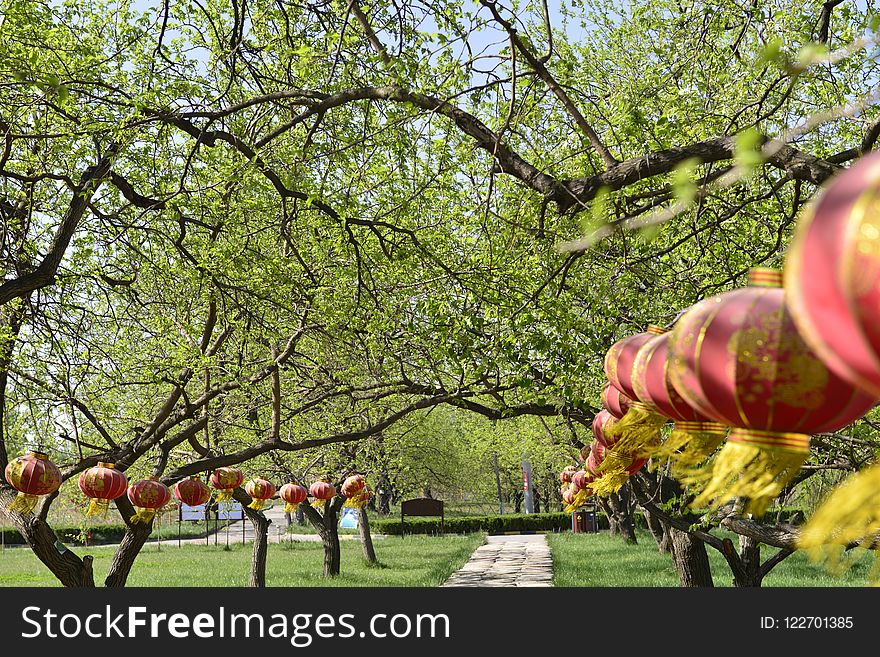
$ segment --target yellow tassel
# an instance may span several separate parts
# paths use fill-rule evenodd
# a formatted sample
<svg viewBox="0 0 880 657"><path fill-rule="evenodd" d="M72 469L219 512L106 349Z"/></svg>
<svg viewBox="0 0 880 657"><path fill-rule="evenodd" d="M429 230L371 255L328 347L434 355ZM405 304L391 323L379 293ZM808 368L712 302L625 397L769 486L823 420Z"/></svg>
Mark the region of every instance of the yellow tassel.
<svg viewBox="0 0 880 657"><path fill-rule="evenodd" d="M574 497L570 506L570 509L566 507L566 511L571 512L575 511L583 505L592 493L592 488L586 488L584 489L580 489Z"/></svg>
<svg viewBox="0 0 880 657"><path fill-rule="evenodd" d="M319 509L323 508L326 504L326 500L318 499L314 499L310 504L313 508L318 509Z"/></svg>
<svg viewBox="0 0 880 657"><path fill-rule="evenodd" d="M625 469L622 471L605 474L591 483L591 487L597 496L606 497L616 492L626 483L629 478L629 474Z"/></svg>
<svg viewBox="0 0 880 657"><path fill-rule="evenodd" d="M258 511L263 509L265 505L265 500L261 499L254 498L252 502L247 507Z"/></svg>
<svg viewBox="0 0 880 657"><path fill-rule="evenodd" d="M39 496L19 492L7 510L11 512L16 511L26 514L32 514L35 507L39 500Z"/></svg>
<svg viewBox="0 0 880 657"><path fill-rule="evenodd" d="M694 500L691 506L695 509L710 504L712 509L738 497L749 498L744 511L761 517L771 502L778 496L784 486L792 480L809 455L809 436L802 434L789 434L739 429L732 429L730 437L714 460L711 477L703 490Z"/></svg>
<svg viewBox="0 0 880 657"><path fill-rule="evenodd" d="M672 464L672 471L674 475L680 474L687 476L708 459L724 441L727 431L725 426L717 423L689 422L676 422L668 438L657 448L652 457L654 470L668 462Z"/></svg>
<svg viewBox="0 0 880 657"><path fill-rule="evenodd" d="M635 401L624 417L612 425L608 430L610 435L619 439L612 445L612 449L625 454L630 454L636 457L647 458L651 457L660 444L660 429L669 419L653 411L645 404Z"/></svg>
<svg viewBox="0 0 880 657"><path fill-rule="evenodd" d="M297 508L300 504L296 504L286 503L284 510L284 513L295 513Z"/></svg>
<svg viewBox="0 0 880 657"><path fill-rule="evenodd" d="M223 489L218 492L215 499L216 503L226 502L233 498L234 489Z"/></svg>
<svg viewBox="0 0 880 657"><path fill-rule="evenodd" d="M830 571L841 572L862 556L863 550L854 550L850 557L844 558L846 546L867 542L867 547L874 547L873 542L880 527L880 464L850 476L833 490L805 525L798 541L798 547L805 550L814 562L825 561ZM872 579L877 580L877 563L871 574Z"/></svg>
<svg viewBox="0 0 880 657"><path fill-rule="evenodd" d="M108 512L109 506L109 500L96 498L92 498L86 514L87 517L101 514L105 519Z"/></svg>
<svg viewBox="0 0 880 657"><path fill-rule="evenodd" d="M152 522L156 514L157 509L143 508L138 508L137 513L130 518L130 523L139 523L148 524Z"/></svg>
<svg viewBox="0 0 880 657"><path fill-rule="evenodd" d="M631 456L617 451L616 447L606 451L603 461L596 467L596 473L604 477L610 475L617 476L621 474L628 475L627 469L631 464L633 460Z"/></svg>

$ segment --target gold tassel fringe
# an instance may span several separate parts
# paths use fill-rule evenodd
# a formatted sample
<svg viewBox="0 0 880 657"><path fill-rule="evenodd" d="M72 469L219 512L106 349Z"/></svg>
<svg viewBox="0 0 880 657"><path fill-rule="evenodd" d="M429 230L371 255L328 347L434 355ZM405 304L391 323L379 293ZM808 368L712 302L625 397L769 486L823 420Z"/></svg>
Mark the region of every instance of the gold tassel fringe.
<svg viewBox="0 0 880 657"><path fill-rule="evenodd" d="M571 504L565 507L564 511L568 513L572 513L582 506L590 496L592 492L591 488L580 489L573 499Z"/></svg>
<svg viewBox="0 0 880 657"><path fill-rule="evenodd" d="M228 502L232 498L234 493L234 489L222 489L216 494L215 501L218 503L224 502Z"/></svg>
<svg viewBox="0 0 880 657"><path fill-rule="evenodd" d="M259 511L263 509L265 505L266 500L254 498L247 508L253 509Z"/></svg>
<svg viewBox="0 0 880 657"><path fill-rule="evenodd" d="M712 509L738 497L748 497L744 512L760 517L786 484L794 477L809 455L809 451L769 447L728 440L714 460L711 477L703 490L693 501L691 507L695 509L709 504Z"/></svg>
<svg viewBox="0 0 880 657"><path fill-rule="evenodd" d="M16 511L26 514L32 514L35 507L39 500L39 496L19 492L7 510L11 512Z"/></svg>
<svg viewBox="0 0 880 657"><path fill-rule="evenodd" d="M313 508L318 509L322 509L326 504L327 500L318 499L314 499L310 504Z"/></svg>
<svg viewBox="0 0 880 657"><path fill-rule="evenodd" d="M825 561L828 569L839 574L864 555L864 548L874 548L880 528L880 464L874 466L850 476L833 490L805 525L798 541L798 548L806 550L813 562ZM854 549L849 557L845 557L845 548L853 544L864 544L858 549ZM871 573L871 580L878 580L878 562Z"/></svg>
<svg viewBox="0 0 880 657"><path fill-rule="evenodd" d="M616 446L612 449L606 451L603 461L596 467L596 473L603 478L610 475L617 476L621 474L628 475L627 469L631 464L633 460L631 456L617 451Z"/></svg>
<svg viewBox="0 0 880 657"><path fill-rule="evenodd" d="M298 502L297 504L286 503L284 510L284 513L295 513L298 506L299 506Z"/></svg>
<svg viewBox="0 0 880 657"><path fill-rule="evenodd" d="M625 470L621 471L605 474L590 484L595 494L602 497L606 497L616 492L626 483L629 478L629 473Z"/></svg>
<svg viewBox="0 0 880 657"><path fill-rule="evenodd" d="M89 517L101 514L105 519L109 508L109 500L96 498L92 498L85 517Z"/></svg>
<svg viewBox="0 0 880 657"><path fill-rule="evenodd" d="M669 419L653 411L643 403L635 402L624 416L609 428L609 435L619 438L610 448L621 453L630 454L636 457L647 458L651 457L660 443L660 429Z"/></svg>
<svg viewBox="0 0 880 657"><path fill-rule="evenodd" d="M137 523L148 524L152 522L158 510L150 508L138 508L137 513L130 518L130 523Z"/></svg>
<svg viewBox="0 0 880 657"><path fill-rule="evenodd" d="M704 464L724 441L726 434L726 428L722 425L703 423L687 423L683 422L675 424L669 436L657 449L652 457L655 469L667 463L671 463L673 475L689 476L699 472L698 467Z"/></svg>

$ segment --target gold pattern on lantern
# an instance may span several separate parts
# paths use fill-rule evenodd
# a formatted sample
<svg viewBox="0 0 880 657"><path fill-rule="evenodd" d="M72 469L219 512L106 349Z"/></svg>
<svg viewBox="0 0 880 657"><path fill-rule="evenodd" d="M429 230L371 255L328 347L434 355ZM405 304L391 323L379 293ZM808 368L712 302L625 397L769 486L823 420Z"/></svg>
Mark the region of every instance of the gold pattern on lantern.
<svg viewBox="0 0 880 657"><path fill-rule="evenodd" d="M855 239L859 256L858 261L858 266L852 268L850 272L852 279L853 293L858 298L865 296L876 289L877 280L880 275L880 195L872 188L865 194L871 197L858 204L854 214L861 210L861 222L858 233Z"/></svg>

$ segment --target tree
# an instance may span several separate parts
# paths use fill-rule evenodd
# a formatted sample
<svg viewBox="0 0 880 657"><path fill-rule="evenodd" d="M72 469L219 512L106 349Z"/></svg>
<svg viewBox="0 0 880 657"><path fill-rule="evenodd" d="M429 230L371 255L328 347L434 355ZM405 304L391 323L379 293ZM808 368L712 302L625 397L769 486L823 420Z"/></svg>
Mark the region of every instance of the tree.
<svg viewBox="0 0 880 657"><path fill-rule="evenodd" d="M12 0L4 16L0 53L9 83L0 88L0 261L0 466L27 443L40 442L59 453L67 480L99 460L112 460L133 477L151 472L168 482L222 465L268 466L273 454L291 454L383 435L403 419L440 404L495 420L534 416L586 429L598 405L602 355L616 339L652 323L665 323L697 299L739 284L753 264L778 265L796 216L822 182L874 145L880 130L871 94L877 73L871 8L828 4L813 8L781 0L763 4L639 2L625 8L574 0L545 15L541 8L511 11L494 2L367 5L338 0L309 5L257 0L225 7L158 1L142 12L127 0L61 4ZM67 585L89 584L87 566L69 550L59 558L47 519L50 499L33 518L12 517L37 554ZM857 469L873 454L874 438L854 434L820 438L808 473ZM150 528L130 527L107 583L121 585Z"/></svg>

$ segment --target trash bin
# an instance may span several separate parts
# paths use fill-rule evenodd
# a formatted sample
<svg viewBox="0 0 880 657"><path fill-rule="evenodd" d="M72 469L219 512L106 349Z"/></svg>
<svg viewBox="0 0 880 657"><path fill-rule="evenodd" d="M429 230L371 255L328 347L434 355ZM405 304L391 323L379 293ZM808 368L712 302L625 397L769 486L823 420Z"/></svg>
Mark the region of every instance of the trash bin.
<svg viewBox="0 0 880 657"><path fill-rule="evenodd" d="M588 509L580 512L584 514L584 532L597 533L598 529L596 511L593 509Z"/></svg>
<svg viewBox="0 0 880 657"><path fill-rule="evenodd" d="M583 510L578 510L572 513L572 533L581 533L589 531L587 528L587 511Z"/></svg>

